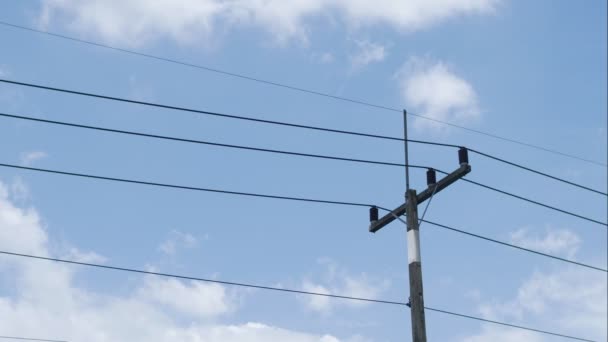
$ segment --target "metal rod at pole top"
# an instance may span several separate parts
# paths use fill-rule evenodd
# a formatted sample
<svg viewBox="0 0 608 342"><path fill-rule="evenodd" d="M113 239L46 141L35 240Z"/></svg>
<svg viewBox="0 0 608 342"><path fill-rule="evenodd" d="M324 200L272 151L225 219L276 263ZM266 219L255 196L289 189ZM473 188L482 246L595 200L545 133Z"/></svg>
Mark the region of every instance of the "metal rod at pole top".
<svg viewBox="0 0 608 342"><path fill-rule="evenodd" d="M407 117L407 112L404 108L403 112L404 128L404 142L405 158L405 162L406 168L405 166L406 184L406 191L410 190L409 168L408 144L408 138Z"/></svg>

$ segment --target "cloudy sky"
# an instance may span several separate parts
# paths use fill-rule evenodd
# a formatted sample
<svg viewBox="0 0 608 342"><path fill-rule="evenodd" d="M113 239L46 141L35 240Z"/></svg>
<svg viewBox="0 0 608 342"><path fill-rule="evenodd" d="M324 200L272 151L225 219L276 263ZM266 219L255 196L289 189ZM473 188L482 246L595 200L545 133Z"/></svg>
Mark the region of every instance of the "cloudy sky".
<svg viewBox="0 0 608 342"><path fill-rule="evenodd" d="M417 0L156 0L32 0L1 2L0 21L51 32L393 108L401 108L434 120L410 116L410 137L469 146L605 192L607 187L607 68L606 3L601 1ZM407 302L408 286L405 226L397 221L376 234L367 233L368 209L241 197L106 182L0 168L0 251L13 252L308 291ZM374 342L410 340L410 318L407 308L250 289L65 265L4 255L0 257L0 335L91 342L114 341L217 341ZM403 203L403 168L313 159L163 141L47 125L1 117L0 163L229 190L377 204L393 208ZM394 136L402 135L402 114L322 97L0 25L0 78L258 118ZM607 340L607 273L528 254L423 224L421 230L425 303L431 307L601 341ZM0 112L214 142L403 163L403 145L397 142L286 128L48 92L1 83ZM607 268L607 228L460 182L433 198L426 219L600 268ZM604 222L607 217L607 197L569 186L471 154L472 171L469 178ZM566 341L560 338L427 312L427 328L430 341ZM455 149L412 144L409 162L449 170L458 168ZM446 122L579 156L591 163L477 134L438 122ZM424 171L412 170L412 187L425 189Z"/></svg>

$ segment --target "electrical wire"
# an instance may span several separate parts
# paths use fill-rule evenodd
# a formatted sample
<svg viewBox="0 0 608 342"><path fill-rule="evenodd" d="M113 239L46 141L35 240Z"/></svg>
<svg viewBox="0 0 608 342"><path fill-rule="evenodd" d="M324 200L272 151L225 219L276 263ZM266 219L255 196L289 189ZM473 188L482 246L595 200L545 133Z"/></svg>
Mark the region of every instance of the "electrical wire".
<svg viewBox="0 0 608 342"><path fill-rule="evenodd" d="M277 199L341 205L364 207L373 207L369 204L351 202L335 201L305 198L281 196L220 190L158 183L140 181L124 179L89 175L60 171L19 166L8 164L0 164L0 166L21 169L59 174L82 177L138 184L192 190L238 195ZM280 291L323 296L330 297L348 299L352 299L345 296L330 295L296 290L277 289ZM501 324L508 326L569 338L585 341L591 341L574 337L518 326L508 324ZM65 260L61 262L127 271L131 269L112 267L105 265L97 265ZM46 260L59 261L59 259L55 259L35 256L30 256L22 254L0 251L1 254L29 257ZM360 298L358 300L377 302L388 304L408 305L406 303ZM497 241L482 237L468 232L460 231L468 235L478 237L488 241L497 242ZM228 285L247 286L246 284L227 282L219 282ZM135 272L169 276L170 275L145 271L137 271ZM182 279L186 279L206 281L210 280L181 277ZM257 286L248 286L264 289L273 289L267 287ZM529 250L529 251L543 256L545 254ZM426 307L430 310L442 312L444 311ZM596 268L595 267L583 264L578 264L581 266ZM502 323L480 319L492 323L500 324ZM426 223L438 225L425 219ZM554 257L557 260L568 261L565 259ZM391 211L385 208L376 206L385 211ZM458 316L467 317L466 315L454 314ZM510 246L524 250L522 247ZM459 230L452 229L454 232Z"/></svg>
<svg viewBox="0 0 608 342"><path fill-rule="evenodd" d="M260 148L248 146L219 143L207 141L174 137L161 135L130 131L107 128L72 123L61 121L50 120L4 113L0 113L0 117L5 117L57 125L107 132L136 136L174 141L192 143L220 147L272 153L314 158L361 163L391 166L405 167L405 164L352 158L313 154L272 149ZM429 167L417 165L409 165L411 168L426 169Z"/></svg>
<svg viewBox="0 0 608 342"><path fill-rule="evenodd" d="M259 123L276 125L297 128L314 130L349 135L388 140L399 141L403 142L404 138L386 136L368 133L336 129L278 121L262 119L252 117L222 113L197 109L176 106L136 100L87 92L73 90L11 80L0 78L0 82L10 84L62 93L81 96L126 103L165 109L187 112L204 115L215 116L225 118L255 122ZM412 139L408 139L408 142L431 145L458 148L459 145L427 141Z"/></svg>
<svg viewBox="0 0 608 342"><path fill-rule="evenodd" d="M297 128L306 129L371 138L396 141L405 142L403 138L351 131L334 129L315 126L297 124L271 120L260 119L251 117L228 114L175 106L135 100L92 93L72 90L10 80L0 78L0 82L16 85L69 94L108 100L146 106L188 112L193 113L254 122L268 124ZM406 140L413 143L437 146L457 148L463 147L479 155L546 177L586 190L606 196L608 196L607 193L551 175L511 161L482 152L478 150L459 145L411 139Z"/></svg>
<svg viewBox="0 0 608 342"><path fill-rule="evenodd" d="M135 273L146 275L160 276L185 280L197 281L231 286L235 286L265 290L297 294L316 296L347 300L402 306L408 306L408 303L397 301L385 300L323 293L284 288L259 285L240 282L224 281L213 279L149 271L131 268L106 265L55 258L19 253L9 252L0 250L0 254L47 261L76 265L98 268L102 269ZM488 323L497 324L514 328L519 329L581 341L596 342L592 340L557 333L513 324L495 321L435 308L429 307L424 308L430 311L481 321Z"/></svg>
<svg viewBox="0 0 608 342"><path fill-rule="evenodd" d="M272 195L255 193L231 191L225 190L204 188L143 181L120 178L109 177L77 173L37 168L0 163L0 167L5 167L33 171L87 178L119 182L179 189L218 193L234 195L257 197L275 199L338 205L364 207L375 207L391 213L391 210L380 206L369 204L353 202L327 200L298 197ZM608 272L607 270L597 267L581 263L517 246L506 243L479 235L425 220L423 216L422 221L443 228L507 246L530 252L536 254L541 255L573 264L601 271ZM405 223L401 218L394 216L398 219Z"/></svg>
<svg viewBox="0 0 608 342"><path fill-rule="evenodd" d="M437 188L436 183L433 187L433 190L429 199L423 211L421 218L420 217L418 224L420 228L421 222L423 222L424 220L424 218L426 214L432 200Z"/></svg>
<svg viewBox="0 0 608 342"><path fill-rule="evenodd" d="M517 249L527 252L546 257L556 260L599 271L608 273L608 270L598 267L564 258L549 254L530 249L520 246L508 243L477 234L438 223L427 220L424 219L424 213L419 222L424 222L440 228L463 234L490 242ZM400 221L407 226L407 222L400 217L396 215L391 211L381 207L377 207L386 211L390 214L396 219Z"/></svg>
<svg viewBox="0 0 608 342"><path fill-rule="evenodd" d="M461 181L465 182L508 196L536 205L555 211L590 222L604 226L608 227L608 223L604 222L594 219L562 209L519 195L487 185L462 177ZM447 175L450 173L438 169L434 169L438 172Z"/></svg>
<svg viewBox="0 0 608 342"><path fill-rule="evenodd" d="M193 187L135 180L102 176L54 170L21 166L13 164L0 163L0 167L14 168L33 171L57 174L104 180L158 186L164 187L185 189L239 195L291 200L295 200L313 202L324 202L319 200L300 198L293 198L291 197L259 194L238 192L214 189ZM556 211L594 223L608 227L608 224L597 220L593 219L561 209L536 201L482 184L462 177L463 181L491 190L541 206ZM351 202L344 202L326 201L330 204L342 204ZM359 206L371 207L374 205L358 203ZM445 174L447 173L438 169L434 169L438 172ZM415 165L416 168L426 168L421 166Z"/></svg>
<svg viewBox="0 0 608 342"><path fill-rule="evenodd" d="M12 336L0 336L0 339L6 339L17 340L30 341L49 342L69 342L66 340L59 340L47 339L31 338Z"/></svg>
<svg viewBox="0 0 608 342"><path fill-rule="evenodd" d="M605 196L608 196L608 193L597 190L586 186L569 181L565 179L548 174L514 162L509 161L505 159L488 154L472 148L466 148L472 152L490 159L504 163L539 175L570 185Z"/></svg>
<svg viewBox="0 0 608 342"><path fill-rule="evenodd" d="M452 227L438 223L427 220L422 219L420 220L429 224L437 227L455 232L498 244L509 247L521 250L526 252L531 253L550 258L560 261L591 269L603 272L608 272L608 270L598 267L564 258L549 254L526 248L498 240Z"/></svg>
<svg viewBox="0 0 608 342"><path fill-rule="evenodd" d="M156 60L198 69L223 75L255 82L309 94L369 107L394 112L402 112L401 109L375 104L369 102L338 96L323 92L266 80L254 77L210 67L177 60L122 48L51 32L14 24L4 21L0 21L0 25L13 28L50 36L62 39L108 49L124 53ZM608 167L608 164L552 149L495 134L463 126L418 114L408 113L410 115L456 128L511 143L558 155L601 166Z"/></svg>
<svg viewBox="0 0 608 342"><path fill-rule="evenodd" d="M0 163L0 167L12 168L39 172L79 177L93 179L127 183L177 189L198 191L233 195L255 197L273 199L297 201L306 202L328 204L364 207L371 207L374 205L352 202L326 200L298 197L283 196L245 192L241 192L217 189L178 185L164 183L152 182L120 178L102 176L87 174L62 171L22 166L11 164Z"/></svg>
<svg viewBox="0 0 608 342"><path fill-rule="evenodd" d="M426 310L432 311L444 314L480 321L482 322L495 324L519 329L526 330L543 334L555 336L570 339L589 342L595 342L595 341L588 339L561 334L533 328L525 327L524 326L507 323L482 318L463 314L456 313L439 309L433 308L425 307Z"/></svg>

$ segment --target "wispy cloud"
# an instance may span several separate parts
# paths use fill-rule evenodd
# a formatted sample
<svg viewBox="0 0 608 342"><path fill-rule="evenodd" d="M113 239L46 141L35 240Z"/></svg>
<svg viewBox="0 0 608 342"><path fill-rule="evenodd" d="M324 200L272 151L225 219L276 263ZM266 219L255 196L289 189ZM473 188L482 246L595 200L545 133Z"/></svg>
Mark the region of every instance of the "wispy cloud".
<svg viewBox="0 0 608 342"><path fill-rule="evenodd" d="M318 263L325 268L324 275L321 280L314 281L310 279L305 279L302 283L301 287L305 291L327 294L338 294L346 296L374 299L378 298L381 294L389 288L391 282L387 279L379 279L371 277L364 273L352 274L345 270L332 260L327 258L321 258ZM313 311L324 314L330 314L336 306L358 307L368 305L364 302L354 301L335 301L327 297L318 297L313 296L304 298L304 302L307 308Z"/></svg>
<svg viewBox="0 0 608 342"><path fill-rule="evenodd" d="M582 241L581 240L578 235L567 229L560 229L546 228L544 234L533 233L532 234L528 228L521 228L511 233L510 239L513 243L523 247L551 254L563 254L569 258L573 258L580 247Z"/></svg>
<svg viewBox="0 0 608 342"><path fill-rule="evenodd" d="M256 27L270 33L279 43L294 40L305 43L309 41L314 19L330 17L355 31L370 26L388 26L400 32L410 32L427 28L454 17L493 13L499 0L379 0L375 1L357 0L331 0L297 1L272 0L262 1L236 0L232 1L214 0L159 0L155 1L137 0L130 1L106 0L44 0L39 18L41 27L58 24L85 35L94 35L108 42L129 46L146 44L164 39L169 39L182 43L208 44L220 33L231 29Z"/></svg>
<svg viewBox="0 0 608 342"><path fill-rule="evenodd" d="M138 291L138 296L145 300L160 304L178 312L201 318L219 316L232 311L234 307L230 300L226 290L223 286L216 284L203 284L199 282L190 282L186 283L175 279L162 279L155 277L147 277L143 285Z"/></svg>
<svg viewBox="0 0 608 342"><path fill-rule="evenodd" d="M194 248L198 245L199 241L196 237L188 233L184 233L180 231L176 230L172 230L169 235L168 239L164 241L159 245L158 250L167 255L174 255L178 250L183 248L188 249Z"/></svg>
<svg viewBox="0 0 608 342"><path fill-rule="evenodd" d="M33 151L29 152L25 152L21 154L20 159L21 165L26 166L30 166L34 164L35 162L48 157L48 153L41 151Z"/></svg>
<svg viewBox="0 0 608 342"><path fill-rule="evenodd" d="M469 123L480 118L481 114L478 105L478 97L472 85L463 78L459 76L446 64L440 61L434 61L428 58L411 57L395 75L400 87L402 98L406 107L410 112L430 118L431 120L415 117L414 124L417 129L439 131L446 127L433 120L444 121L459 124Z"/></svg>
<svg viewBox="0 0 608 342"><path fill-rule="evenodd" d="M570 267L556 272L536 272L519 286L514 298L502 301L495 299L481 303L479 307L480 312L484 318L512 322L519 324L534 322L535 326L552 326L558 332L603 341L607 339L606 324L608 314L606 305L608 289L606 275L595 272L591 272ZM541 335L493 326L486 326L478 333L463 340L467 342L496 341L549 341Z"/></svg>
<svg viewBox="0 0 608 342"><path fill-rule="evenodd" d="M355 40L356 50L350 57L351 66L353 70L358 70L363 68L370 64L380 62L386 58L387 54L387 47L384 45L366 40Z"/></svg>
<svg viewBox="0 0 608 342"><path fill-rule="evenodd" d="M85 251L87 252L82 251L75 247L71 247L68 252L66 256L67 259L79 262L90 263L95 263L102 264L107 262L107 258L101 255L91 251Z"/></svg>

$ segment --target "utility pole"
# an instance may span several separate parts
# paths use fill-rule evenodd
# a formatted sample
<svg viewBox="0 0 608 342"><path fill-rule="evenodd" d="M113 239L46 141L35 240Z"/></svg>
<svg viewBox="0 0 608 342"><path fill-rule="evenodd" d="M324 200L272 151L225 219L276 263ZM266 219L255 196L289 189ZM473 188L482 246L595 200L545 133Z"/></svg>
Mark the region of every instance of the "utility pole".
<svg viewBox="0 0 608 342"><path fill-rule="evenodd" d="M447 187L471 171L468 159L468 151L463 147L458 151L460 167L437 182L435 169L427 169L427 188L418 195L415 189L410 189L408 159L407 111L404 111L404 126L406 177L406 184L405 203L390 212L381 218L378 218L378 207L370 207L370 222L369 231L374 233L406 213L408 256L409 279L410 289L409 306L411 310L411 326L413 342L427 342L424 306L420 245L418 210L418 205L426 200L430 200L434 195Z"/></svg>

